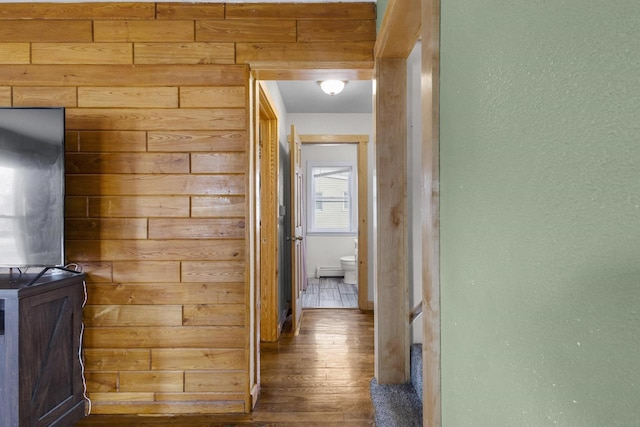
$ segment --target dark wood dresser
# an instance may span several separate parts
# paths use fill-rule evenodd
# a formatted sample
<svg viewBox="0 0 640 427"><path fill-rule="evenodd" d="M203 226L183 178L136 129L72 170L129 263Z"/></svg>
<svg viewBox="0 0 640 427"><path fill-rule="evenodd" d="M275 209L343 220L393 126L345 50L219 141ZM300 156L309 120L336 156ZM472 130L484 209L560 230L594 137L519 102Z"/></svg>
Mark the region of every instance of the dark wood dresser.
<svg viewBox="0 0 640 427"><path fill-rule="evenodd" d="M0 427L34 426L73 426L84 417L85 405L83 389L81 365L79 357L82 322L82 307L84 299L83 274L53 268L37 279L37 274L0 274Z"/></svg>

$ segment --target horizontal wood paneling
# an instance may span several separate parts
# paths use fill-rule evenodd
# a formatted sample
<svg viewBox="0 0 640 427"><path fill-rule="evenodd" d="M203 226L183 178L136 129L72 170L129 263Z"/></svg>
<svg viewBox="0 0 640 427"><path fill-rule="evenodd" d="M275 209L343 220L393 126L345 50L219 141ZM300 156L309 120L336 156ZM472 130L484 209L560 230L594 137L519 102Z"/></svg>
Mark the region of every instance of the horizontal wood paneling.
<svg viewBox="0 0 640 427"><path fill-rule="evenodd" d="M345 73L344 69L370 67L375 4L320 4L126 3L2 3L0 15L0 105L66 107L66 257L87 272L88 303L84 312L85 322L84 359L93 413L214 413L250 411L249 377L248 252L247 234L249 181L249 65L259 63L274 76L293 64L303 69Z"/></svg>
<svg viewBox="0 0 640 427"><path fill-rule="evenodd" d="M356 42L366 41L375 42L376 36L376 20L344 20L310 21L304 20L297 22L297 41L302 42L345 42L349 41Z"/></svg>
<svg viewBox="0 0 640 427"><path fill-rule="evenodd" d="M89 219L83 219L67 218L65 221L65 238L70 240L81 239L125 239L138 238L143 239L147 237L147 219L132 219L128 218L118 219L109 218Z"/></svg>
<svg viewBox="0 0 640 427"><path fill-rule="evenodd" d="M243 390L244 385L247 381L246 374L241 371L221 371L217 372L205 371L187 371L185 374L185 392L217 391L224 392L235 391L239 392Z"/></svg>
<svg viewBox="0 0 640 427"><path fill-rule="evenodd" d="M87 326L178 326L182 325L182 305L91 305L84 308L84 320Z"/></svg>
<svg viewBox="0 0 640 427"><path fill-rule="evenodd" d="M180 105L184 108L198 107L207 108L244 108L246 104L246 92L244 86L231 87L227 86L221 87L183 87L180 91Z"/></svg>
<svg viewBox="0 0 640 427"><path fill-rule="evenodd" d="M147 135L145 131L83 131L78 133L79 137L79 151L104 152L119 152L123 151L132 152L146 151L146 141Z"/></svg>
<svg viewBox="0 0 640 427"><path fill-rule="evenodd" d="M34 64L133 64L133 48L131 43L33 43L31 49L31 62Z"/></svg>
<svg viewBox="0 0 640 427"><path fill-rule="evenodd" d="M277 61L282 58L286 58L292 62L324 61L328 62L341 61L373 61L373 42L353 42L349 43L337 42L335 43L238 43L236 46L236 61L238 64L264 61L269 62Z"/></svg>
<svg viewBox="0 0 640 427"><path fill-rule="evenodd" d="M142 402L99 402L93 401L92 406L92 413L105 415L114 414L143 414L147 415L166 414L184 414L188 416L195 414L214 414L237 413L245 412L249 411L249 404L241 401L229 400L222 401L172 401L152 402L148 403ZM138 426L138 420L134 425Z"/></svg>
<svg viewBox="0 0 640 427"><path fill-rule="evenodd" d="M68 109L66 115L68 126L75 129L84 130L178 130L182 129L223 130L246 129L246 112L241 109L130 109L123 108L109 109L88 108L84 109L77 109Z"/></svg>
<svg viewBox="0 0 640 427"><path fill-rule="evenodd" d="M140 326L135 328L105 327L96 328L90 327L85 329L85 341L87 346L92 347L99 345L111 348L235 348L244 349L244 328L231 326L166 327L158 327Z"/></svg>
<svg viewBox="0 0 640 427"><path fill-rule="evenodd" d="M113 263L113 280L117 282L151 282L155 283L164 282L176 282L180 281L180 263L177 261L119 261Z"/></svg>
<svg viewBox="0 0 640 427"><path fill-rule="evenodd" d="M195 243L191 240L172 240L169 245L165 240L77 240L68 242L66 253L69 258L81 262L106 260L115 261L124 261L133 259L158 261L187 260L245 260L245 240L199 240Z"/></svg>
<svg viewBox="0 0 640 427"><path fill-rule="evenodd" d="M225 5L221 3L216 4L212 3L194 3L189 4L173 3L158 3L156 7L157 11L156 18L159 19L224 19L225 9Z"/></svg>
<svg viewBox="0 0 640 427"><path fill-rule="evenodd" d="M87 280L93 283L109 283L113 281L112 268L112 262L107 261L103 262L99 261L91 262L86 261L79 263L83 270L87 276Z"/></svg>
<svg viewBox="0 0 640 427"><path fill-rule="evenodd" d="M94 41L99 42L126 42L130 41L137 42L189 42L194 41L194 21L190 20L172 20L170 25L162 21L145 20L131 21L102 21L98 20L93 22L94 34Z"/></svg>
<svg viewBox="0 0 640 427"><path fill-rule="evenodd" d="M77 93L76 88L70 87L52 87L16 87L13 91L13 105L17 107L64 107L71 108L77 106Z"/></svg>
<svg viewBox="0 0 640 427"><path fill-rule="evenodd" d="M367 19L376 20L376 15L375 3L351 3L347 4L333 3L281 3L277 4L259 3L234 3L226 5L226 19L312 19L316 20Z"/></svg>
<svg viewBox="0 0 640 427"><path fill-rule="evenodd" d="M191 198L191 216L196 217L234 217L243 215L246 208L246 201L245 197L239 196L226 197L206 196L203 197L197 196Z"/></svg>
<svg viewBox="0 0 640 427"><path fill-rule="evenodd" d="M285 21L283 20L269 21L263 20L198 20L196 23L196 31L195 36L197 41L234 42L296 42L296 22L292 20Z"/></svg>
<svg viewBox="0 0 640 427"><path fill-rule="evenodd" d="M245 263L233 261L186 261L182 263L181 278L181 282L211 282L215 283L234 282L245 282Z"/></svg>
<svg viewBox="0 0 640 427"><path fill-rule="evenodd" d="M40 2L38 3L3 3L0 9L0 19L153 19L155 12L155 7L154 3L128 2L64 3L48 3Z"/></svg>
<svg viewBox="0 0 640 427"><path fill-rule="evenodd" d="M97 370L111 371L134 370L139 370L150 369L151 365L151 351L148 349L102 349L84 348L85 362L85 369L92 371Z"/></svg>
<svg viewBox="0 0 640 427"><path fill-rule="evenodd" d="M86 218L88 215L88 199L85 197L76 197L66 196L65 199L65 218Z"/></svg>
<svg viewBox="0 0 640 427"><path fill-rule="evenodd" d="M183 311L183 323L190 326L201 325L216 325L245 326L245 307L242 305L221 305L199 304L197 305L185 305Z"/></svg>
<svg viewBox="0 0 640 427"><path fill-rule="evenodd" d="M190 162L188 153L67 153L66 158L66 165L68 173L80 173L84 174L123 173L133 174L138 173L189 173Z"/></svg>
<svg viewBox="0 0 640 427"><path fill-rule="evenodd" d="M120 373L119 384L119 390L125 392L147 392L162 391L166 392L175 391L183 391L183 372L179 371L165 371L161 372L143 371L124 371Z"/></svg>
<svg viewBox="0 0 640 427"><path fill-rule="evenodd" d="M231 43L135 43L135 49L134 62L137 64L233 64L235 61L235 46Z"/></svg>
<svg viewBox="0 0 640 427"><path fill-rule="evenodd" d="M139 174L135 175L68 175L66 179L67 184L66 189L68 195L108 196L123 195L173 195L177 194L190 195L243 195L245 191L245 178L241 175L198 175Z"/></svg>
<svg viewBox="0 0 640 427"><path fill-rule="evenodd" d="M206 152L213 151L245 151L247 144L247 133L244 131L207 131L158 132L148 132L148 151L202 151Z"/></svg>
<svg viewBox="0 0 640 427"><path fill-rule="evenodd" d="M0 64L26 64L30 63L30 43L0 43Z"/></svg>
<svg viewBox="0 0 640 427"><path fill-rule="evenodd" d="M92 22L89 20L50 20L46 21L40 20L2 20L0 27L0 41L6 42L92 42Z"/></svg>
<svg viewBox="0 0 640 427"><path fill-rule="evenodd" d="M191 171L194 173L242 173L246 171L247 165L247 157L245 153L195 153L191 155Z"/></svg>
<svg viewBox="0 0 640 427"><path fill-rule="evenodd" d="M88 216L93 217L188 217L190 212L190 204L189 197L177 196L121 196L117 197L93 197L88 199ZM238 215L243 215L243 211Z"/></svg>
<svg viewBox="0 0 640 427"><path fill-rule="evenodd" d="M155 398L155 393L151 392L129 392L107 393L97 393L95 392L91 394L90 398L101 402L108 403L116 403L121 402L125 403L134 402L153 402Z"/></svg>
<svg viewBox="0 0 640 427"><path fill-rule="evenodd" d="M12 87L0 86L0 106L11 106L12 104Z"/></svg>
<svg viewBox="0 0 640 427"><path fill-rule="evenodd" d="M149 238L154 239L243 239L245 236L246 230L244 217L240 219L234 218L226 219L222 218L204 219L157 219L151 218L149 221Z"/></svg>
<svg viewBox="0 0 640 427"><path fill-rule="evenodd" d="M0 68L0 85L25 86L96 86L96 82L101 86L169 86L244 85L247 74L246 66L216 65L174 65L170 67L159 65L81 65L7 65Z"/></svg>
<svg viewBox="0 0 640 427"><path fill-rule="evenodd" d="M116 392L118 388L118 372L106 372L86 372L85 374L87 389L90 392Z"/></svg>
<svg viewBox="0 0 640 427"><path fill-rule="evenodd" d="M194 370L215 369L213 370L232 369L241 370L246 363L244 349L153 349L151 352L151 368L155 370L172 370L177 369Z"/></svg>
<svg viewBox="0 0 640 427"><path fill-rule="evenodd" d="M135 284L88 284L88 290L89 304L221 304L245 304L244 283L165 283L143 284L133 283ZM95 346L108 346L98 341ZM201 347L212 348L208 344Z"/></svg>
<svg viewBox="0 0 640 427"><path fill-rule="evenodd" d="M241 400L243 399L243 393L227 393L211 392L189 393L166 393L162 392L160 393L156 393L156 401L160 402L167 401L194 401L207 402Z"/></svg>
<svg viewBox="0 0 640 427"><path fill-rule="evenodd" d="M119 87L82 87L78 89L78 107L94 107L98 108L102 107L111 108L115 106L129 108L178 108L179 104L178 99L178 87L129 87L125 88Z"/></svg>

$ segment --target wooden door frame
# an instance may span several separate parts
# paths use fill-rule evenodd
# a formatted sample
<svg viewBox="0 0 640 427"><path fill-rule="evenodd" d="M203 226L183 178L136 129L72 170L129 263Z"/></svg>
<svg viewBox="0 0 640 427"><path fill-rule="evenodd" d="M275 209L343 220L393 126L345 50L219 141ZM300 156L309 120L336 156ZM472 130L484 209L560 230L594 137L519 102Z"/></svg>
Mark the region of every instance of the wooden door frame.
<svg viewBox="0 0 640 427"><path fill-rule="evenodd" d="M308 134L299 136L303 145L322 144L340 145L347 144L352 145L357 144L357 171L358 213L358 270L357 274L358 292L358 306L360 310L372 310L368 298L368 290L369 286L368 281L368 240L368 226L369 222L368 215L368 149L369 135L356 135L348 134L344 135L332 134L317 134L313 135Z"/></svg>
<svg viewBox="0 0 640 427"><path fill-rule="evenodd" d="M263 142L260 148L261 175L260 198L260 222L261 226L260 245L261 254L260 263L260 317L261 341L272 342L277 340L280 335L278 304L278 208L279 204L278 195L279 148L278 125L278 116L264 83L258 82L258 128L255 132L260 132L260 127L264 126L266 131L261 137ZM258 133L256 138L260 138Z"/></svg>

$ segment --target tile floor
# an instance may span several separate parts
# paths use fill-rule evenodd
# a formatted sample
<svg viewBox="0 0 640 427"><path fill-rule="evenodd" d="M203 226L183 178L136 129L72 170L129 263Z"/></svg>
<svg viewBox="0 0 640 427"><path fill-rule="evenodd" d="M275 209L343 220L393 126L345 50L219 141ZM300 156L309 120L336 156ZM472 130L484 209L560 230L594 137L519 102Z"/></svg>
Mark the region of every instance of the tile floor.
<svg viewBox="0 0 640 427"><path fill-rule="evenodd" d="M342 277L334 278L309 278L307 284L307 289L303 292L302 299L302 308L358 308L358 302L357 285L351 284L345 284Z"/></svg>

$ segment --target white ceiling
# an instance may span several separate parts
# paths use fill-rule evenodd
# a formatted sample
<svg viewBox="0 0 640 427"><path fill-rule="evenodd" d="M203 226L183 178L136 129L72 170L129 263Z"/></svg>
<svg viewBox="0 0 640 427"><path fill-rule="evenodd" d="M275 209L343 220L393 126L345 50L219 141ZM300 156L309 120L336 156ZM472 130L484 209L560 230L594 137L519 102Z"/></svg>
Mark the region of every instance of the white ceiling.
<svg viewBox="0 0 640 427"><path fill-rule="evenodd" d="M288 113L372 113L372 81L364 80L354 80L347 83L343 91L337 95L331 96L323 93L317 81L277 81L278 87Z"/></svg>

